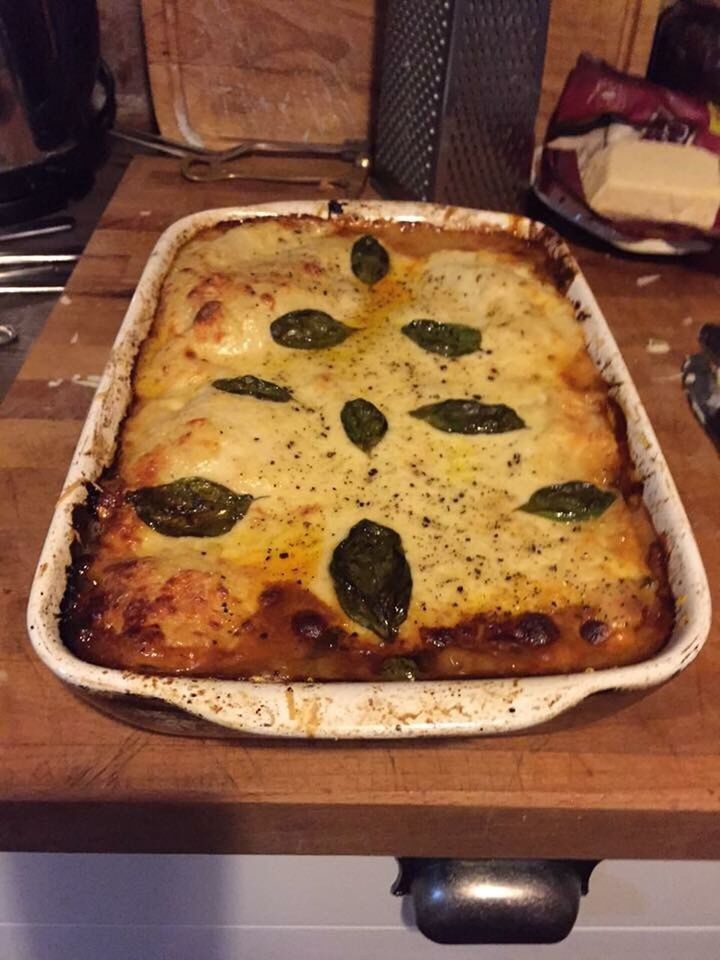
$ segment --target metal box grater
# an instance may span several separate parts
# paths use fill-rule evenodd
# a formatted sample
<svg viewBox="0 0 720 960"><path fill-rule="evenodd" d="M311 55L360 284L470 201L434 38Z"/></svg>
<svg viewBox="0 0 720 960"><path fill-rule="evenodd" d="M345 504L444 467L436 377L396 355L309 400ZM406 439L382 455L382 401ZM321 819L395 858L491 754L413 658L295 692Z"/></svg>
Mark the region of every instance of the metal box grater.
<svg viewBox="0 0 720 960"><path fill-rule="evenodd" d="M481 208L520 211L528 186L551 0L386 0L379 39L381 70L374 136L374 171L379 185L392 195Z"/></svg>

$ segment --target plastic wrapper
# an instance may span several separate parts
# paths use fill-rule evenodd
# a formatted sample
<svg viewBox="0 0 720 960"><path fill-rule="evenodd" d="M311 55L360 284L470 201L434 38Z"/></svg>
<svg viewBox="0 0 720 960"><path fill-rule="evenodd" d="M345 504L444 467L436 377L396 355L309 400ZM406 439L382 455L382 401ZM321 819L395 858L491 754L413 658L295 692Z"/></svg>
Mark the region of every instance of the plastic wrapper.
<svg viewBox="0 0 720 960"><path fill-rule="evenodd" d="M720 108L640 78L620 73L605 63L583 54L569 75L549 125L535 171L534 188L542 200L566 218L617 245L652 252L698 249L708 245L708 238L720 237ZM665 197L645 211L643 217L617 210L606 216L592 208L587 192L589 176L612 146L645 140L674 145L667 168L670 182ZM697 197L682 200L698 162L711 179L717 176L717 188L705 185ZM666 245L667 250L642 246L650 240ZM676 209L685 221L673 219ZM701 217L696 208L703 206Z"/></svg>

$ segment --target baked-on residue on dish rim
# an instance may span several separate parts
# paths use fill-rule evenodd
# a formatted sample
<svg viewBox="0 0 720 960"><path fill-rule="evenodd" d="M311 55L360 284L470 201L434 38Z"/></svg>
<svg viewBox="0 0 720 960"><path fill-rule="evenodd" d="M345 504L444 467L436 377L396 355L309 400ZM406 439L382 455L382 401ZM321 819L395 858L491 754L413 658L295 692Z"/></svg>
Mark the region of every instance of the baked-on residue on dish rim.
<svg viewBox="0 0 720 960"><path fill-rule="evenodd" d="M66 584L75 507L86 499L86 483L95 480L113 457L118 429L130 400L133 362L149 327L162 280L178 248L198 230L224 220L298 214L330 216L326 200L209 210L184 218L165 231L152 252L122 324L82 432L40 558L29 601L28 626L35 651L58 677L105 708L167 731L208 733L340 738L383 738L504 733L543 723L598 691L649 687L665 681L684 668L696 656L708 633L710 620L709 589L695 541L664 458L625 365L595 299L565 245L542 225L510 215L418 204L371 201L344 204L344 214L367 220L423 221L449 228L494 228L540 239L574 276L565 294L587 318L583 325L590 354L626 415L631 454L645 485L644 498L656 528L667 544L670 582L677 606L676 626L668 643L656 656L639 664L574 675L488 680L357 683L290 684L140 675L92 665L76 658L60 640L57 615ZM136 710L144 701L149 709Z"/></svg>

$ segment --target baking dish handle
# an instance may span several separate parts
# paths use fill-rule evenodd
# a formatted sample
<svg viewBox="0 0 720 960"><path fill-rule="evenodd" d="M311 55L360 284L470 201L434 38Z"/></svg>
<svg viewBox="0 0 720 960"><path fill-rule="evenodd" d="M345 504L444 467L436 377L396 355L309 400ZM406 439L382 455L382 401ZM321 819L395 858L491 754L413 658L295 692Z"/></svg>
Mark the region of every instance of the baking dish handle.
<svg viewBox="0 0 720 960"><path fill-rule="evenodd" d="M412 897L416 923L421 932L432 941L444 944L552 943L564 939L571 931L577 917L581 896L587 893L590 874L599 861L486 859L479 860L399 858L399 873L392 888L393 895Z"/></svg>

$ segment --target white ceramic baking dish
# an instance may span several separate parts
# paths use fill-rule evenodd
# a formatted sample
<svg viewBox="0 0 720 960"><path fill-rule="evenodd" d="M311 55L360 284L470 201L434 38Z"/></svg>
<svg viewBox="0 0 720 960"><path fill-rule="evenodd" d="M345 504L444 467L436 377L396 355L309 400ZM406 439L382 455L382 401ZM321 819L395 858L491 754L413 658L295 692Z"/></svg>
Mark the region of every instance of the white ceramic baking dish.
<svg viewBox="0 0 720 960"><path fill-rule="evenodd" d="M112 460L117 434L131 395L130 377L137 351L148 331L161 284L177 249L199 229L220 221L292 214L330 216L326 201L311 201L211 210L185 217L166 230L152 252L122 324L83 429L40 558L29 601L28 622L31 640L38 655L58 677L103 709L132 722L167 732L208 735L251 735L338 738L388 738L507 733L543 723L598 691L642 689L668 680L693 660L707 637L710 620L709 589L696 544L664 457L624 362L595 299L563 241L538 223L508 215L421 204L367 201L345 204L345 214L371 220L425 221L447 228L495 228L538 239L560 260L570 281L566 296L582 311L588 350L625 413L631 452L645 484L644 497L657 530L664 536L669 556L669 575L678 610L676 626L669 642L653 659L634 665L572 675L508 679L373 683L277 683L148 676L91 665L78 659L61 643L57 616L65 588L73 531L73 509L85 500L87 487Z"/></svg>

